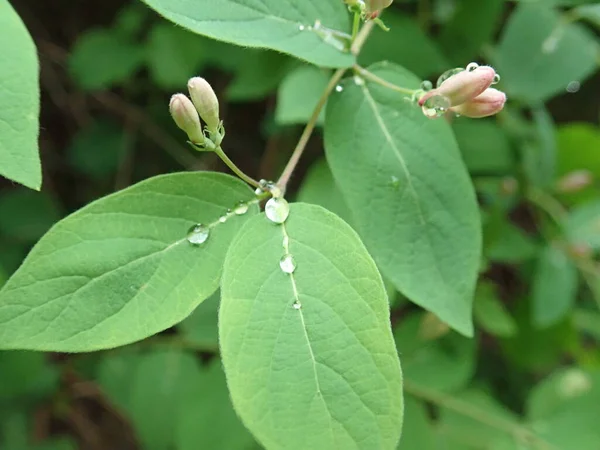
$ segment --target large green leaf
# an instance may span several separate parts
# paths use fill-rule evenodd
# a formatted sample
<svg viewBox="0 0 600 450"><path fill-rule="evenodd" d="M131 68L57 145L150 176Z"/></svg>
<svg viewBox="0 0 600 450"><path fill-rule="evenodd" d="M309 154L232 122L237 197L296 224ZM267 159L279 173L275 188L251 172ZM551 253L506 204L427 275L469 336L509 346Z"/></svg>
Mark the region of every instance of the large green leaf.
<svg viewBox="0 0 600 450"><path fill-rule="evenodd" d="M414 302L433 312L456 330L466 335L473 334L471 311L473 293L479 265L481 248L480 218L474 191L450 128L444 120L428 120L418 108L400 95L378 85L350 80L345 81L330 99L326 115L325 140L327 158L336 181L352 211L358 229L385 276L391 280L401 292ZM369 69L377 75L403 87L417 88L420 80L399 66L377 65Z"/></svg>
<svg viewBox="0 0 600 450"><path fill-rule="evenodd" d="M201 302L217 289L225 253L229 243L247 216L257 211L256 205L251 206L250 213L240 217L233 214L222 224L218 219L240 201L250 200L254 195L242 182L224 174L198 172L166 175L153 178L94 202L55 225L37 244L19 269L0 291L0 347L62 351L87 351L118 346L150 336L184 319ZM200 246L191 245L186 238L187 230L197 222L211 227L209 239Z"/></svg>
<svg viewBox="0 0 600 450"><path fill-rule="evenodd" d="M220 341L223 361L234 406L246 425L267 449L394 449L399 439L402 420L402 384L400 367L392 338L386 293L377 268L355 232L337 216L318 206L300 203L291 205L290 216L283 226L277 226L261 215L250 220L236 237L227 254L221 287L222 297L219 321ZM292 274L284 273L280 267L280 259L288 252L293 255L297 268Z"/></svg>
<svg viewBox="0 0 600 450"><path fill-rule="evenodd" d="M277 0L142 0L149 6L168 19L194 32L216 39L243 46L265 48L281 51L320 66L333 67L347 67L352 65L354 58L343 48L346 43L330 31L349 32L349 15L342 1L336 0L304 0L300 2L293 2Z"/></svg>
<svg viewBox="0 0 600 450"><path fill-rule="evenodd" d="M594 250L600 249L600 199L580 205L571 211L564 224L565 233L569 241L575 245L582 245Z"/></svg>
<svg viewBox="0 0 600 450"><path fill-rule="evenodd" d="M598 52L598 46L592 34L577 24L562 22L559 13L546 6L538 4L522 4L514 12L505 28L503 36L494 59L507 91L511 95L535 104L563 91L571 81L582 82L596 70L596 60Z"/></svg>
<svg viewBox="0 0 600 450"><path fill-rule="evenodd" d="M33 189L39 190L41 186L41 169L38 151L38 119L40 106L38 78L38 60L35 46L25 26L7 0L0 0L0 41L3 42L0 57L0 174Z"/></svg>

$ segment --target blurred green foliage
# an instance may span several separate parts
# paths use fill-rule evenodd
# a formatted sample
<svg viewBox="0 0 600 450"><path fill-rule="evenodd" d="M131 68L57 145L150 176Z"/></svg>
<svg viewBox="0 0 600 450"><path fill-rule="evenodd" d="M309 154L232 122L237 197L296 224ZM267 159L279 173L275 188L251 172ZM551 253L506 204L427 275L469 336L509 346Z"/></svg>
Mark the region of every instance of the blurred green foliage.
<svg viewBox="0 0 600 450"><path fill-rule="evenodd" d="M477 188L484 225L484 257L474 307L477 335L471 340L452 332L432 315L398 298L391 306L394 335L403 366L407 397L401 450L501 450L532 449L595 450L600 449L600 263L600 77L600 3L581 0L403 0L382 17L392 31L376 30L364 49L361 65L389 59L430 80L448 68L474 60L491 62L502 76L500 87L508 93L509 105L497 118L478 121L456 118L452 125L465 162ZM35 242L63 216L94 199L157 173L223 167L209 154L193 154L170 121L166 106L170 94L184 88L188 78L199 73L211 80L223 102L232 154L242 167L270 180L277 175L327 82L328 72L273 51L241 48L197 36L158 17L138 1L115 1L71 9L70 2L60 2L46 15L44 2L14 1L40 50L42 90L41 143L45 185L40 194L0 180L0 286L17 267ZM233 412L219 358L216 322L220 297L216 293L176 328L129 347L85 355L0 352L0 450L123 449L171 450L260 448ZM292 188L300 201L322 204L352 224L352 218L323 159L320 139L314 139ZM579 172L580 178L564 178Z"/></svg>

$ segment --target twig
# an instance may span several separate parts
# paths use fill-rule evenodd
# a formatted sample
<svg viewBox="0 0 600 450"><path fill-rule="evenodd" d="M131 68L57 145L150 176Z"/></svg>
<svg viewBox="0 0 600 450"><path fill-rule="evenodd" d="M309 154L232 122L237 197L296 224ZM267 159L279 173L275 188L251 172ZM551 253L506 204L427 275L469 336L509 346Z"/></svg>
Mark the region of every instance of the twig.
<svg viewBox="0 0 600 450"><path fill-rule="evenodd" d="M358 65L354 65L353 70L368 80L372 81L391 90L404 94L411 95L415 92L415 90L401 87L389 82Z"/></svg>

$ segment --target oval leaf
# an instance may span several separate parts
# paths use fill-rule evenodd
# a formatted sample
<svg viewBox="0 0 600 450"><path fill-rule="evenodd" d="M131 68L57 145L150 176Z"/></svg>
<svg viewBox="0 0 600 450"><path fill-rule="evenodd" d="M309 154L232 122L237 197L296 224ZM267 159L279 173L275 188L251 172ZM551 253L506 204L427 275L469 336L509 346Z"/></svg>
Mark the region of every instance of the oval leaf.
<svg viewBox="0 0 600 450"><path fill-rule="evenodd" d="M0 0L0 40L4 43L0 52L0 105L0 174L33 189L39 190L41 186L41 168L38 150L38 121L40 105L39 94L37 50L25 26L17 14L6 0Z"/></svg>
<svg viewBox="0 0 600 450"><path fill-rule="evenodd" d="M220 223L218 219L241 200L253 202L253 194L242 182L227 175L214 173L182 173L156 177L94 202L55 225L37 244L19 269L0 291L0 347L74 352L110 348L139 340L165 329L186 318L197 305L216 291L219 283L223 260L229 243L247 217L257 212L257 206L253 204L245 216L230 215L227 221ZM196 223L211 224L210 236L205 243L197 247L186 241L187 230Z"/></svg>
<svg viewBox="0 0 600 450"><path fill-rule="evenodd" d="M443 120L428 120L418 108L400 95L378 85L347 80L330 99L326 115L325 142L327 158L337 183L351 208L358 230L385 276L408 298L432 312L459 332L470 336L473 332L471 307L481 252L481 237L479 213L474 192L449 125ZM417 88L420 80L399 66L379 65L370 68L375 74L400 86Z"/></svg>
<svg viewBox="0 0 600 450"><path fill-rule="evenodd" d="M355 232L340 218L320 207L301 203L292 205L289 219L279 227L261 215L250 220L236 237L227 254L221 287L222 296L219 320L220 341L223 361L234 406L247 426L267 449L395 449L400 435L403 411L401 370L392 338L386 293L377 268ZM297 267L291 276L280 269L280 259L288 250L294 256Z"/></svg>
<svg viewBox="0 0 600 450"><path fill-rule="evenodd" d="M349 67L354 63L354 57L343 48L347 42L337 34L349 31L349 16L343 2L339 0L306 0L291 3L278 0L221 0L217 3L213 0L142 0L165 18L194 32L219 40L243 46L252 47L267 48L283 52L317 65L327 67Z"/></svg>

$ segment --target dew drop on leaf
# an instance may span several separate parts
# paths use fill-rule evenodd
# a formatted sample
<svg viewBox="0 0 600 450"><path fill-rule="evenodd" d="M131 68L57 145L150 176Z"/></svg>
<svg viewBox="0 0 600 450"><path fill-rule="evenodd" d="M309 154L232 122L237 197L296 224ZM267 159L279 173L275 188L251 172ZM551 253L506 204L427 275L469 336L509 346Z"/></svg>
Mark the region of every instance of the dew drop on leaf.
<svg viewBox="0 0 600 450"><path fill-rule="evenodd" d="M299 310L303 307L302 306L300 302L299 301L295 301L292 306L293 306L294 309Z"/></svg>
<svg viewBox="0 0 600 450"><path fill-rule="evenodd" d="M243 215L248 212L249 208L249 206L248 204L244 202L240 202L234 209L234 213L237 215Z"/></svg>
<svg viewBox="0 0 600 450"><path fill-rule="evenodd" d="M305 26L301 24L298 26L298 28L300 31L304 31L305 30Z"/></svg>
<svg viewBox="0 0 600 450"><path fill-rule="evenodd" d="M343 87L341 85L337 85L335 89L338 93L343 91Z"/></svg>
<svg viewBox="0 0 600 450"><path fill-rule="evenodd" d="M265 204L265 213L268 219L273 222L279 224L284 223L289 216L290 208L288 203L285 199L281 198L272 198Z"/></svg>
<svg viewBox="0 0 600 450"><path fill-rule="evenodd" d="M399 178L395 176L391 176L390 181L390 186L397 190L400 186L400 180Z"/></svg>
<svg viewBox="0 0 600 450"><path fill-rule="evenodd" d="M284 273L291 274L294 272L297 266L294 257L290 254L285 254L281 259L279 263L281 269Z"/></svg>
<svg viewBox="0 0 600 450"><path fill-rule="evenodd" d="M194 245L200 245L206 242L209 236L210 232L209 228L201 224L197 224L193 226L188 230L187 238L188 242Z"/></svg>

